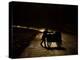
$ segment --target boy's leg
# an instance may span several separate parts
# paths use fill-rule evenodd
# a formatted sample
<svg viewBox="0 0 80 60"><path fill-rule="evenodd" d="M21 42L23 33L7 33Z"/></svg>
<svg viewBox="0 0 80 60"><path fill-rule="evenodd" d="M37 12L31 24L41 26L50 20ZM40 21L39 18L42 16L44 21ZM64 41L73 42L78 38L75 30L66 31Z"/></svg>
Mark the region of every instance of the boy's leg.
<svg viewBox="0 0 80 60"><path fill-rule="evenodd" d="M49 42L47 43L48 47L51 47L51 43L53 42Z"/></svg>

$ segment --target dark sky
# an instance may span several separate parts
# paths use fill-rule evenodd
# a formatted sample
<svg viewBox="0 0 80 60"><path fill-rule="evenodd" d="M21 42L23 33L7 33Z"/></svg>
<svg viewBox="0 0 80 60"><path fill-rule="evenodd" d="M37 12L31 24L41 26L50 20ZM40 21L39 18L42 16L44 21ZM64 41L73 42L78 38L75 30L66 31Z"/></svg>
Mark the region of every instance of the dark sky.
<svg viewBox="0 0 80 60"><path fill-rule="evenodd" d="M55 29L53 28L57 29L55 28L62 30L68 30L68 29L72 30L77 29L78 14L78 6L76 5L66 5L52 4L45 4L37 3L33 3L27 2L29 3L23 2L10 2L9 5L10 8L9 9L10 21L14 21L10 24L17 25L31 26L38 27L44 27L51 28Z"/></svg>

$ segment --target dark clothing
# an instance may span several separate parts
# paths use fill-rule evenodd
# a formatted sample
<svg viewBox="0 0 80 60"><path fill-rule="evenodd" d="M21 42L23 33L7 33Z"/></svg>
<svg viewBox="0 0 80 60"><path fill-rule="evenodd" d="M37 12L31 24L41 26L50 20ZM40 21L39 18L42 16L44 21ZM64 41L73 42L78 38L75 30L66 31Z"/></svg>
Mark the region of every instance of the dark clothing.
<svg viewBox="0 0 80 60"><path fill-rule="evenodd" d="M47 38L47 31L44 31L42 38L41 46L43 42L44 44L43 48L44 47L46 47L46 39L44 38Z"/></svg>
<svg viewBox="0 0 80 60"><path fill-rule="evenodd" d="M45 46L51 47L52 42L56 42L57 46L60 47L61 47L62 42L61 37L61 33L59 32L55 32L55 34L53 34L53 35L48 32L49 31L44 31L42 38L42 42L44 42L44 46L47 47ZM47 45L46 43L47 41ZM48 33L50 34L47 34ZM46 38L46 39L45 40L45 38Z"/></svg>
<svg viewBox="0 0 80 60"><path fill-rule="evenodd" d="M50 47L52 43L52 36L53 35L49 34L47 36L47 46Z"/></svg>
<svg viewBox="0 0 80 60"><path fill-rule="evenodd" d="M52 38L51 34L48 34L47 37L47 42L51 42Z"/></svg>
<svg viewBox="0 0 80 60"><path fill-rule="evenodd" d="M45 37L47 37L47 31L44 31L42 38L42 40L45 40Z"/></svg>
<svg viewBox="0 0 80 60"><path fill-rule="evenodd" d="M61 33L60 32L56 32L55 34L55 38L56 42L61 42Z"/></svg>
<svg viewBox="0 0 80 60"><path fill-rule="evenodd" d="M61 47L62 43L61 34L60 32L56 32L55 35L55 39L58 47Z"/></svg>

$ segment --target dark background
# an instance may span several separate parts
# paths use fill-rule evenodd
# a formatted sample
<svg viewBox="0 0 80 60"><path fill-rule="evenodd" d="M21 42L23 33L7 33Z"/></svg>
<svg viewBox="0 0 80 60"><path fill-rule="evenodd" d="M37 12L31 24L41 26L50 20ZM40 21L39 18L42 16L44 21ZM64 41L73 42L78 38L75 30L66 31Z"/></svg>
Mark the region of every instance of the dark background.
<svg viewBox="0 0 80 60"><path fill-rule="evenodd" d="M49 4L45 3L47 4L36 3L32 3L28 2L29 3L23 2L10 2L10 11L11 9L10 13L12 21L12 23L10 24L15 25L20 25L30 27L28 26L34 27L38 27L51 28L52 29L61 31L66 32L73 33L77 33L78 18L78 6L76 5L68 5L54 4Z"/></svg>

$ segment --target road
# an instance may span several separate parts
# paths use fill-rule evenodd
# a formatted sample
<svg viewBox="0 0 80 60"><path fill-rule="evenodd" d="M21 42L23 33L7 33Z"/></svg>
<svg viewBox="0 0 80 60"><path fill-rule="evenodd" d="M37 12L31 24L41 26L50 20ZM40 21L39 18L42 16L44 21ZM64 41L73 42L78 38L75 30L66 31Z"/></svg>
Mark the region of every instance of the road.
<svg viewBox="0 0 80 60"><path fill-rule="evenodd" d="M62 47L66 48L64 49L66 50L54 50L56 49L52 50L48 50L44 48L40 45L41 41L41 40L43 33L38 33L35 37L31 42L30 46L29 46L26 48L25 48L23 52L23 53L19 56L23 58L32 57L41 57L52 56L56 56L69 55L73 55L77 54L77 36L75 35L73 35L65 33L61 33L62 37ZM56 43L54 43L50 46L55 46L53 47L57 46Z"/></svg>

